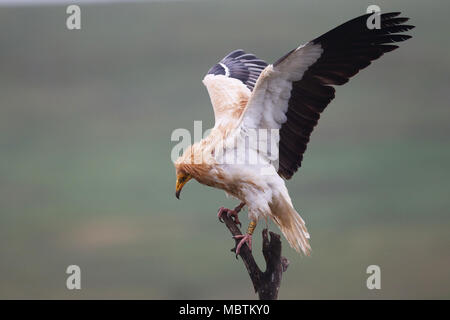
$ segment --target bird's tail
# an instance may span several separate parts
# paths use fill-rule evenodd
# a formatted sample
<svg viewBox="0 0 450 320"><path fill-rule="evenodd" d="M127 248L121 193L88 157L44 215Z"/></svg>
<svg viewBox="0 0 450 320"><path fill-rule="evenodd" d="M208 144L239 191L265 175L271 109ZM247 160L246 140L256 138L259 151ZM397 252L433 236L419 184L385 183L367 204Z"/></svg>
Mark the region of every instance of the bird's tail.
<svg viewBox="0 0 450 320"><path fill-rule="evenodd" d="M271 203L270 206L272 212L271 217L273 221L277 224L292 248L293 248L298 252L302 251L306 255L310 255L311 248L308 240L310 237L304 221L298 213L293 207L289 197L281 196Z"/></svg>

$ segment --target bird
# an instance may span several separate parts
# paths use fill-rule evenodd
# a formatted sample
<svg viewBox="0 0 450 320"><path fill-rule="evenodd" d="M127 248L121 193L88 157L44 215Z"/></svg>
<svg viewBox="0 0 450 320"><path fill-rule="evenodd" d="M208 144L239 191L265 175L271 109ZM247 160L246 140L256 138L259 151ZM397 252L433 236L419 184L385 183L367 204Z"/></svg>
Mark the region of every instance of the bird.
<svg viewBox="0 0 450 320"><path fill-rule="evenodd" d="M225 213L237 224L241 225L237 214L247 205L249 222L246 233L234 237L238 240L235 250L237 256L244 244L252 249L252 235L260 219L271 220L277 225L292 248L307 256L311 253L310 237L305 222L294 207L284 181L291 179L300 167L312 133L323 111L335 97L335 87L347 83L349 79L384 54L399 48L394 44L412 38L405 33L415 27L406 23L410 18L402 17L400 12L379 13L379 24L377 28L369 28L367 21L372 15L368 13L355 18L292 50L271 64L241 49L232 51L210 69L203 79L213 107L215 123L209 135L200 141L187 147L174 163L176 174L175 196L179 199L182 188L192 179L204 185L224 190L226 194L241 202L235 209L220 208L217 214L220 221Z"/></svg>

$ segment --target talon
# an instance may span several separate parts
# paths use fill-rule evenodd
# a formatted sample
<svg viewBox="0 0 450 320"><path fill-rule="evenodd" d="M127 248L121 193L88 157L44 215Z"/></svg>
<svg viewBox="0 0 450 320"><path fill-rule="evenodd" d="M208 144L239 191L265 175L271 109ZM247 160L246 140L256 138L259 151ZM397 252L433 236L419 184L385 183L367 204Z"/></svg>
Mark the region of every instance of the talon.
<svg viewBox="0 0 450 320"><path fill-rule="evenodd" d="M238 218L238 214L240 210L243 207L238 206L233 210L222 207L220 207L218 212L217 216L220 222L224 222L222 217L225 212L226 212L228 217L233 219L234 223L237 225L242 226L242 225Z"/></svg>
<svg viewBox="0 0 450 320"><path fill-rule="evenodd" d="M241 227L242 225L238 217L238 212L235 210L228 210L227 215L228 217L232 218L235 224L240 226Z"/></svg>
<svg viewBox="0 0 450 320"><path fill-rule="evenodd" d="M237 245L236 248L236 256L240 254L240 250L244 243L246 243L250 251L252 250L252 235L251 235L247 233L244 235L237 235L232 237L235 239L241 239Z"/></svg>
<svg viewBox="0 0 450 320"><path fill-rule="evenodd" d="M218 220L222 223L224 223L223 218L222 220L222 215L225 210L228 210L223 207L220 207L218 211L217 218L218 216Z"/></svg>

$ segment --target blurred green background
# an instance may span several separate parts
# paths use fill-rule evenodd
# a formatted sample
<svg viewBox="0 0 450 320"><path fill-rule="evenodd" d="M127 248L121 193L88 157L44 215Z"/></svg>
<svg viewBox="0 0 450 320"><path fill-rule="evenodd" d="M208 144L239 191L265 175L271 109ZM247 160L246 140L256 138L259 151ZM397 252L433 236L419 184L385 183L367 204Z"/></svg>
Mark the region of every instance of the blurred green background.
<svg viewBox="0 0 450 320"><path fill-rule="evenodd" d="M450 92L450 45L448 39L450 2L446 1L238 1L193 1L96 5L81 5L82 30L66 30L66 5L48 6L0 7L0 73L0 298L75 298L196 299L255 298L248 275L229 250L234 244L226 228L216 220L217 207L237 205L222 192L191 182L185 188L180 202L174 198L175 175L169 152L176 143L169 140L175 128L193 129L193 120L203 120L203 129L213 126L213 114L207 93L201 82L208 69L231 50L242 48L271 63L293 48L364 12L369 4L378 4L384 12L402 10L418 28L412 30L413 39L402 44L400 49L383 57L338 90L336 98L326 110L313 136L300 171L287 183L295 206L306 221L312 238L313 256L301 257L284 242L283 251L291 262L281 286L280 299L371 299L450 298L449 210L450 174ZM70 263L82 267L82 290L67 291L65 270ZM366 267L372 264L380 265L382 290L366 289ZM261 263L261 225L256 231L254 252Z"/></svg>

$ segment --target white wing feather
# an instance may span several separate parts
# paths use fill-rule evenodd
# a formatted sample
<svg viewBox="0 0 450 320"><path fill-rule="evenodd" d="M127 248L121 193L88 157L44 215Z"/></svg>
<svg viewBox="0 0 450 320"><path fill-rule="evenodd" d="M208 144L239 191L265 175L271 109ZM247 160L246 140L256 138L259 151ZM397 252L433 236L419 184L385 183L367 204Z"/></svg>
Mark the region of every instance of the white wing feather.
<svg viewBox="0 0 450 320"><path fill-rule="evenodd" d="M292 87L292 82L300 80L308 67L315 63L323 51L319 44L308 43L299 47L293 51L279 64L267 66L261 74L256 84L246 108L242 116L241 125L243 128L260 129L279 129L283 123L287 121L286 114Z"/></svg>

